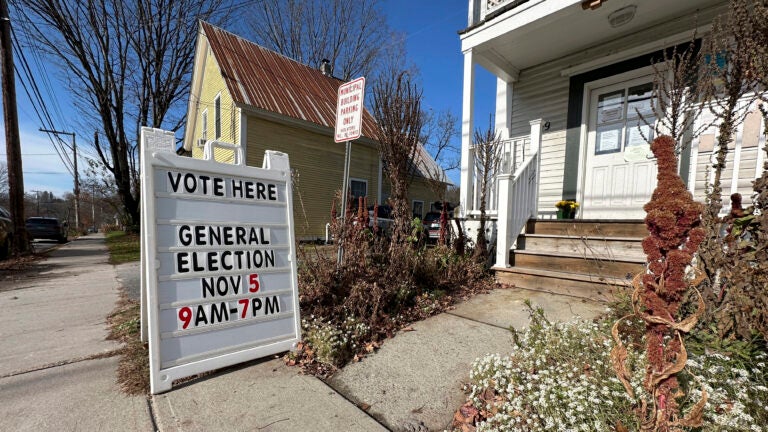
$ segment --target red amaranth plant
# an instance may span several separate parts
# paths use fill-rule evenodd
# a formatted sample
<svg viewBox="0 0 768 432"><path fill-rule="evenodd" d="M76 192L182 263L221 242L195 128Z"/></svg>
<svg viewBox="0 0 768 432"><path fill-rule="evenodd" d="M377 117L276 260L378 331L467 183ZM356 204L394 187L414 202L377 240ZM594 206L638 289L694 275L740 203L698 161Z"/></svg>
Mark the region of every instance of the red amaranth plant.
<svg viewBox="0 0 768 432"><path fill-rule="evenodd" d="M682 393L675 375L685 367L687 356L681 333L692 330L701 312L702 302L697 313L679 322L675 320L685 294L692 283L686 279L685 272L705 234L701 226L702 205L695 202L677 173L677 160L674 152L675 142L670 136L660 136L653 141L651 149L656 157L658 167L657 186L650 201L643 207L647 214L645 221L650 235L641 242L648 261L648 271L640 274L634 280L635 290L633 296L634 314L646 322L646 348L648 363L643 386L653 396L652 407L644 401L639 409L642 431L674 431L683 426L695 426L701 423L701 415L707 394L687 417L681 418L676 400ZM614 338L617 343L612 353L614 367L630 395L634 396L629 381L629 374L625 368L626 350L618 337L618 321L614 327Z"/></svg>

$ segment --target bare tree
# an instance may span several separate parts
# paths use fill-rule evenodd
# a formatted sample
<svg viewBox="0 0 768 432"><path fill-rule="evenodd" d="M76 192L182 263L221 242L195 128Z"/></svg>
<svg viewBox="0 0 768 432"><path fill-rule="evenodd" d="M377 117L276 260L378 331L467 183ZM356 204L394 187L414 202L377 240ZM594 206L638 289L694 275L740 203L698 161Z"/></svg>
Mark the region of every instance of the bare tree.
<svg viewBox="0 0 768 432"><path fill-rule="evenodd" d="M408 236L412 213L408 201L408 188L415 164L411 161L415 160L423 125L423 117L421 109L422 92L413 81L411 73L406 72L387 74L373 86L372 97L372 111L378 125L378 136L379 150L391 187L390 199L393 209L392 241L390 251L394 252L398 247L405 243Z"/></svg>
<svg viewBox="0 0 768 432"><path fill-rule="evenodd" d="M5 196L8 192L8 175L7 164L0 162L0 196Z"/></svg>
<svg viewBox="0 0 768 432"><path fill-rule="evenodd" d="M499 170L502 158L502 150L500 134L496 132L493 126L493 116L491 115L488 128L484 130L477 129L474 133L473 144L472 150L474 154L475 174L480 183L480 225L477 236L475 255L478 259L485 259L488 255L488 243L485 232L487 219L486 212L489 194Z"/></svg>
<svg viewBox="0 0 768 432"><path fill-rule="evenodd" d="M120 0L14 0L17 14L26 19L31 35L47 53L59 63L68 83L76 105L85 117L93 117L106 141L104 146L94 141L94 146L102 162L114 177L120 199L133 227L139 226L139 200L137 158L141 126L160 127L176 131L181 125L184 117L183 106L175 113L171 107L188 94L198 19L223 20L225 16L224 0L195 1L191 0L140 0L132 2Z"/></svg>
<svg viewBox="0 0 768 432"><path fill-rule="evenodd" d="M654 135L643 137L650 142L655 136L668 135L676 142L676 153L681 152L683 145L683 135L689 130L693 138L701 134L710 124L695 124L702 114L701 104L710 99L712 88L709 84L711 77L706 74L696 76L705 66L705 55L696 42L696 33L694 32L691 43L664 50L660 59L652 64L653 74L653 88L650 113L644 113L635 108L640 120L654 130Z"/></svg>
<svg viewBox="0 0 768 432"><path fill-rule="evenodd" d="M460 166L460 161L459 152L460 148L454 140L458 136L460 131L458 127L459 121L458 117L448 110L437 113L429 111L424 111L424 131L421 140L425 148L444 171L448 171L456 169Z"/></svg>
<svg viewBox="0 0 768 432"><path fill-rule="evenodd" d="M721 180L722 172L725 168L729 145L737 128L747 113L747 108L757 99L756 85L749 55L754 49L753 28L755 24L750 17L750 0L732 0L727 14L716 19L713 25L712 33L704 45L705 54L704 71L707 77L703 82L711 87L709 106L718 123L717 146L715 152L714 173L711 187L706 198L706 205L702 218L707 234L701 246L699 255L701 266L710 282L710 286L715 284L723 256L720 235L721 222L719 215L722 208L722 189Z"/></svg>
<svg viewBox="0 0 768 432"><path fill-rule="evenodd" d="M334 75L346 81L358 76L369 76L376 68L381 58L383 48L389 36L389 31L384 17L379 8L379 0L265 0L257 7L251 8L253 18L249 21L251 31L256 41L266 47L307 65L319 66L322 59L328 59L335 68Z"/></svg>

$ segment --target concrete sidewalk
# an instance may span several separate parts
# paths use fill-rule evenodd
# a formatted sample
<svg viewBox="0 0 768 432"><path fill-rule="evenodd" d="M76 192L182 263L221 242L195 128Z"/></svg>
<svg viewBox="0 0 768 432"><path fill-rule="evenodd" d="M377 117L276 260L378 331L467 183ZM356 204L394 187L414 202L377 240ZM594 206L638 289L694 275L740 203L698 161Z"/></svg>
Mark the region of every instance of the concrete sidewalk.
<svg viewBox="0 0 768 432"><path fill-rule="evenodd" d="M3 324L0 328L0 430L27 431L101 430L120 431L142 431L153 430L152 420L146 398L123 396L115 382L116 359L113 355L119 344L105 340L107 334L106 317L113 309L118 298L118 287L113 266L107 263L108 257L102 234L79 238L51 251L48 259L36 263L33 271L25 280L9 283L0 293L0 304L3 309Z"/></svg>
<svg viewBox="0 0 768 432"><path fill-rule="evenodd" d="M0 292L0 301L8 316L0 330L0 430L42 431L53 430L166 431L383 431L414 431L443 430L449 426L454 412L464 401L463 384L467 382L470 365L475 358L491 352L508 353L513 343L508 327L522 328L529 322L524 299L543 306L550 318L565 321L579 315L589 319L604 309L600 304L516 289L500 289L462 303L453 310L412 325L413 329L385 342L378 352L343 369L327 383L317 378L300 374L298 368L286 367L280 358L264 359L229 368L175 387L172 391L148 398L123 396L116 384L117 357L109 357L118 346L106 340L105 318L115 305L121 287L133 298L138 298L138 263L109 266L102 236L92 235L70 243L52 252L49 259L39 263L39 271L32 277Z"/></svg>

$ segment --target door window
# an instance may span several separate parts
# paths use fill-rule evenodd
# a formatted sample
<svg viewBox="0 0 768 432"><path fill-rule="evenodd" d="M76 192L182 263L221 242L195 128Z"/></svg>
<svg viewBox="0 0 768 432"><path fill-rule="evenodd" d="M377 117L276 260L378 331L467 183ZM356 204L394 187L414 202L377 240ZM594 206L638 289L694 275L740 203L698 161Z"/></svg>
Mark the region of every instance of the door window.
<svg viewBox="0 0 768 432"><path fill-rule="evenodd" d="M651 102L653 87L652 83L645 83L622 89L611 91L598 95L597 105L595 155L620 152L629 147L647 144L653 139L653 126L655 119Z"/></svg>

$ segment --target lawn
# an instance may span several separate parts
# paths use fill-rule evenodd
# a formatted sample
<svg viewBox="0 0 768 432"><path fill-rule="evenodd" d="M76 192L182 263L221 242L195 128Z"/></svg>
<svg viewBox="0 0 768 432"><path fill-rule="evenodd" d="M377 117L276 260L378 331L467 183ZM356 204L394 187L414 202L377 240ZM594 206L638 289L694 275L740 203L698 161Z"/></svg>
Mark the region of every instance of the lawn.
<svg viewBox="0 0 768 432"><path fill-rule="evenodd" d="M110 264L119 264L136 261L140 260L140 243L138 234L127 233L122 231L114 231L106 234L106 241L110 254Z"/></svg>

